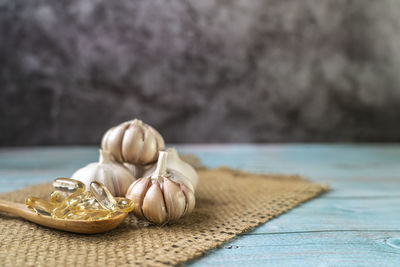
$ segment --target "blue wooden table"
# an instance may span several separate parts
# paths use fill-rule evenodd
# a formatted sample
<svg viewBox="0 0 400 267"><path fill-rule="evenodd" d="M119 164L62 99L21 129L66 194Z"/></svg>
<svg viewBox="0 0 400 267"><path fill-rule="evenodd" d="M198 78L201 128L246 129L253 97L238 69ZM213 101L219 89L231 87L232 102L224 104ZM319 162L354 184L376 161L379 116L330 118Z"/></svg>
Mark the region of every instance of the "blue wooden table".
<svg viewBox="0 0 400 267"><path fill-rule="evenodd" d="M192 153L200 157L207 167L215 167L223 165L255 172L298 174L304 175L317 182L330 184L332 189L329 193L302 205L248 233L243 234L222 248L211 251L203 257L188 264L195 266L364 266L400 266L400 145L387 144L387 145L228 145L190 145L178 146L179 152ZM0 148L0 191L4 192L24 187L28 185L50 181L55 177L69 176L78 168L97 159L97 147L57 147L53 148Z"/></svg>

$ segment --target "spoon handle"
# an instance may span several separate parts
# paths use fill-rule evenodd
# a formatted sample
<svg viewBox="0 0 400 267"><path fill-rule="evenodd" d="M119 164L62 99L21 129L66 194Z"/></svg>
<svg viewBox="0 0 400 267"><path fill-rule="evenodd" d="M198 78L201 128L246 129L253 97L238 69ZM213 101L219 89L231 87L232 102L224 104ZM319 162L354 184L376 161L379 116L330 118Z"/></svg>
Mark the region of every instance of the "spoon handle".
<svg viewBox="0 0 400 267"><path fill-rule="evenodd" d="M26 208L25 204L12 202L0 199L0 211L2 211L16 215L21 217L26 218L27 212L29 212L30 211Z"/></svg>

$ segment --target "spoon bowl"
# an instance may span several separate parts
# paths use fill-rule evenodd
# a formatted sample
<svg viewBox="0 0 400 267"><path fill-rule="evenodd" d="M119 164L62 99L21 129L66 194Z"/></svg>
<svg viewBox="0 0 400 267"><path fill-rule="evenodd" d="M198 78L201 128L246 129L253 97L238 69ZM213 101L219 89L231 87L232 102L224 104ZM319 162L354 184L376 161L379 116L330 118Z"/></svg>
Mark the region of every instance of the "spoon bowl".
<svg viewBox="0 0 400 267"><path fill-rule="evenodd" d="M13 214L40 225L59 230L77 233L92 234L100 233L112 230L113 229L120 225L127 216L127 213L119 213L112 217L107 219L99 220L79 220L65 219L53 218L50 216L40 215L31 210L24 204L0 200L0 211L7 212Z"/></svg>

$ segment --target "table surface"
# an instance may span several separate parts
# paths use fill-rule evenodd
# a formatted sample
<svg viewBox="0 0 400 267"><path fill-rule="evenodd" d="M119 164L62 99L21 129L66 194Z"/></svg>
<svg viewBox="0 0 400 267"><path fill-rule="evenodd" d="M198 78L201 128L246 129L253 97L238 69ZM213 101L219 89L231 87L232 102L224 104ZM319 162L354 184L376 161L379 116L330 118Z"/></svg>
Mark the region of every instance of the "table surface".
<svg viewBox="0 0 400 267"><path fill-rule="evenodd" d="M289 145L184 145L176 146L181 153L192 153L200 157L207 167L215 167L223 165L255 172L292 174L297 173L308 177L314 181L330 184L332 190L326 194L308 202L264 224L252 231L242 234L219 249L211 250L207 255L188 264L195 266L295 266L363 266L367 265L392 266L400 266L400 144L370 145L351 145L347 144L327 145L316 145L291 144ZM78 168L86 164L97 160L97 147L40 147L38 148L0 148L0 191L4 192L24 187L28 185L51 181L54 177L69 176Z"/></svg>

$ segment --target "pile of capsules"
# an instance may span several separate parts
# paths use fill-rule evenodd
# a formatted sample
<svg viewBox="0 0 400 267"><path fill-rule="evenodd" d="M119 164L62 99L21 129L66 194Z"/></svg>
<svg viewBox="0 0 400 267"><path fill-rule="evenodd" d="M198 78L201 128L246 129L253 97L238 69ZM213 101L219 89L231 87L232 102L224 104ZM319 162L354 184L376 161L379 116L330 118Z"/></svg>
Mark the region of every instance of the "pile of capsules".
<svg viewBox="0 0 400 267"><path fill-rule="evenodd" d="M86 191L85 185L81 182L76 180L65 178L59 178L53 181L53 187L56 189L50 195L50 200L48 201L39 198L31 197L26 199L26 204L28 208L40 215L50 216L54 218L81 220L100 220L107 219L118 213L123 212L128 213L134 209L134 202L125 198L116 197L114 198L108 189L101 183L97 181L93 181L90 185L90 190Z"/></svg>

